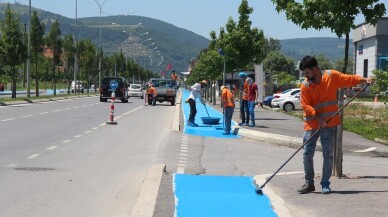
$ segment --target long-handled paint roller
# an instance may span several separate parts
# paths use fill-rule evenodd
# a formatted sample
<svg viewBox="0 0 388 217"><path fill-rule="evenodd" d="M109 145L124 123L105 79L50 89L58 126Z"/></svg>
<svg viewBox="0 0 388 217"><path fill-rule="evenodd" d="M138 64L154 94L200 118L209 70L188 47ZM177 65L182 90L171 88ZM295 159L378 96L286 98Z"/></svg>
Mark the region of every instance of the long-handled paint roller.
<svg viewBox="0 0 388 217"><path fill-rule="evenodd" d="M298 153L310 140L312 138L319 132L319 129L313 133L303 144L300 148L299 148L292 154L290 158L288 158L284 164L280 166L278 170L265 181L261 186L257 186L255 190L256 193L260 195L263 195L263 191L262 190L265 186L281 169ZM355 98L371 84L372 83L367 83L367 85L366 85L358 92L344 105L339 109L330 117L326 123L328 123L340 112Z"/></svg>

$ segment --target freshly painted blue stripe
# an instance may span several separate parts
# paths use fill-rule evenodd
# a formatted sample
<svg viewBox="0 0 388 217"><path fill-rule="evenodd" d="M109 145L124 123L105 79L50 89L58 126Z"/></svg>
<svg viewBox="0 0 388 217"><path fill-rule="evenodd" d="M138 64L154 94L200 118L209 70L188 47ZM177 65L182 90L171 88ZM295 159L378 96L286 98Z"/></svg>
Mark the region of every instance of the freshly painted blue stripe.
<svg viewBox="0 0 388 217"><path fill-rule="evenodd" d="M231 176L206 176L198 175L174 174L174 191L176 199L175 210L175 216L178 217L248 217L277 217L271 206L269 198L265 195L256 195L253 177L247 176L243 177Z"/></svg>
<svg viewBox="0 0 388 217"><path fill-rule="evenodd" d="M206 137L229 138L240 138L240 136L232 134L230 135L223 135L224 132L223 127L223 114L207 104L206 107L210 117L220 118L219 124L213 125L203 124L201 117L208 117L205 107L198 101L196 105L197 111L195 122L200 126L196 127L187 125L187 120L189 116L190 110L190 106L186 101L189 95L189 91L185 90L186 91L182 91L182 107L184 118L184 128L183 132L187 134ZM232 126L236 125L236 121L232 121Z"/></svg>

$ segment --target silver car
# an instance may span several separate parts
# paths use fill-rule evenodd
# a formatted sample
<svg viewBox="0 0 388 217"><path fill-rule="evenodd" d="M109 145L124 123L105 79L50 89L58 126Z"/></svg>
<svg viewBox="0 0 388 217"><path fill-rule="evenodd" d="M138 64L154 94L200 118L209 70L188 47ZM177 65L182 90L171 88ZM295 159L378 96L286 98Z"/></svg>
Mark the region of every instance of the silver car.
<svg viewBox="0 0 388 217"><path fill-rule="evenodd" d="M143 89L142 85L138 84L130 84L128 88L128 97L141 97L139 98L144 99L144 87Z"/></svg>

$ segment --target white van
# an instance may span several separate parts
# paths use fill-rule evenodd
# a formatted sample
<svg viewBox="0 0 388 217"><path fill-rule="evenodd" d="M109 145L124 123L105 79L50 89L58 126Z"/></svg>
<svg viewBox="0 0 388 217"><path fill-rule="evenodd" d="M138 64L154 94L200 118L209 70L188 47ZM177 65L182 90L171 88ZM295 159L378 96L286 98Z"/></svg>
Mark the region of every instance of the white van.
<svg viewBox="0 0 388 217"><path fill-rule="evenodd" d="M71 91L73 94L75 89L77 93L78 92L82 92L82 93L84 92L84 88L81 81L77 81L76 84L77 82L76 86L74 81L72 81L71 86Z"/></svg>

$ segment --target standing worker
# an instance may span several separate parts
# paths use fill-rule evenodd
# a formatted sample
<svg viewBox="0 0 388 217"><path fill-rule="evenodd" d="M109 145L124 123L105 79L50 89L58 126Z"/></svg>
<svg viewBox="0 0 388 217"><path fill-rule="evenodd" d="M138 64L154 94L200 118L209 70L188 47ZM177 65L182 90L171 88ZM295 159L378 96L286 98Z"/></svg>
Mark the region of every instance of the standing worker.
<svg viewBox="0 0 388 217"><path fill-rule="evenodd" d="M186 101L190 106L190 113L189 118L187 124L191 126L197 126L199 125L195 123L195 117L197 112L196 105L196 100L199 99L202 104L205 105L205 103L202 97L201 96L200 91L201 89L206 87L207 85L207 81L205 80L200 81L202 82L196 83L190 87L191 92Z"/></svg>
<svg viewBox="0 0 388 217"><path fill-rule="evenodd" d="M249 115L251 122L248 126L253 127L255 126L255 116L254 109L255 107L258 103L258 101L256 101L258 98L258 88L256 84L254 83L252 79L249 79L248 82L248 88L249 92L248 99L248 107Z"/></svg>
<svg viewBox="0 0 388 217"><path fill-rule="evenodd" d="M249 115L248 104L249 88L248 81L252 79L250 78L249 78L245 72L240 72L239 75L243 83L243 89L244 90L240 91L240 107L241 123L238 124L241 126L247 126L249 123Z"/></svg>
<svg viewBox="0 0 388 217"><path fill-rule="evenodd" d="M174 88L177 88L177 76L175 72L175 70L173 70L172 73L171 78L173 85Z"/></svg>
<svg viewBox="0 0 388 217"><path fill-rule="evenodd" d="M230 135L231 126L231 122L234 110L235 105L234 100L234 96L227 86L221 86L221 92L222 90L221 98L224 108L224 118L223 116L225 123L225 132L222 134L226 135Z"/></svg>
<svg viewBox="0 0 388 217"><path fill-rule="evenodd" d="M302 194L315 191L314 180L314 170L313 159L317 140L320 136L322 146L323 164L322 178L320 183L322 187L322 194L327 194L331 193L330 182L329 180L332 174L333 158L333 145L336 133L336 126L341 124L339 114L332 118L330 122L326 121L338 110L337 97L337 89L352 86L365 82L372 83L373 78L366 78L356 75L347 75L335 70L320 70L316 59L310 56L306 56L300 61L299 68L303 72L306 79L301 86L301 105L304 111L304 136L303 141L305 145L304 147L303 160L305 175L305 184L297 191ZM309 139L314 133L319 130L319 132L315 134L313 138Z"/></svg>
<svg viewBox="0 0 388 217"><path fill-rule="evenodd" d="M150 87L147 92L147 94L151 96L152 98L152 106L155 106L156 104L157 93L156 88L155 89L153 82L152 84L151 82Z"/></svg>

